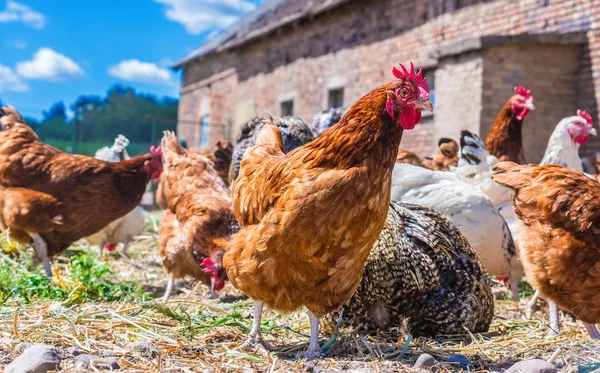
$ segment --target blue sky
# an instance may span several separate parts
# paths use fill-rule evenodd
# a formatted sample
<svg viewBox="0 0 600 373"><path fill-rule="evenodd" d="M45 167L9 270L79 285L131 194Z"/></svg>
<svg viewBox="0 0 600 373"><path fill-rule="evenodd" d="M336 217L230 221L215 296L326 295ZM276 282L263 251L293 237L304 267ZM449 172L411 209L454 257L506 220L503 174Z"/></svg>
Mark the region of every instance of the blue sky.
<svg viewBox="0 0 600 373"><path fill-rule="evenodd" d="M61 100L68 106L81 94L104 94L111 85L118 83L134 87L138 91L164 96L179 97L180 74L168 68L172 63L200 45L208 38L260 4L261 0L110 0L105 1L65 0L0 0L0 99L6 104L13 105L25 115L38 117L54 103Z"/></svg>

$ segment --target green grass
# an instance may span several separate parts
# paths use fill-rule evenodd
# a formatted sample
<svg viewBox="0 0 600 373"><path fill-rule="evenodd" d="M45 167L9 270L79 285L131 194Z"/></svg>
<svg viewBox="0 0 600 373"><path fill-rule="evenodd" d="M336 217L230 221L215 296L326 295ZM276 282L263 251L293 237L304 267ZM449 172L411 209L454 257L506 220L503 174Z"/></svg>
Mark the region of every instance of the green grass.
<svg viewBox="0 0 600 373"><path fill-rule="evenodd" d="M10 300L28 303L40 301L59 301L68 304L87 302L133 301L143 301L147 298L139 284L132 281L117 281L114 273L109 265L99 260L97 255L91 252L83 251L68 251L69 257L69 264L63 272L51 279L43 273L41 266L36 265L33 261L34 254L32 250L10 242L3 234L0 238L0 304L4 304Z"/></svg>

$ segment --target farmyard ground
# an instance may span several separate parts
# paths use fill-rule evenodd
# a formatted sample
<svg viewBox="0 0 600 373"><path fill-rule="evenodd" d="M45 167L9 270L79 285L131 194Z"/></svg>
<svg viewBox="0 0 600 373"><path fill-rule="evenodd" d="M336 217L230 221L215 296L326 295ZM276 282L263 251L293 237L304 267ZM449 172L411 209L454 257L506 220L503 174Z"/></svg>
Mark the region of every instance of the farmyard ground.
<svg viewBox="0 0 600 373"><path fill-rule="evenodd" d="M93 250L82 244L75 245L65 254L54 259L55 279L50 291L40 291L45 285L40 279L41 271L19 263L23 258L23 251L5 243L0 258L0 272L5 274L0 293L0 356L0 370L22 352L18 343L42 343L56 346L63 351L62 371L74 371L74 357L66 349L74 347L82 353L113 355L124 371L200 372L208 371L221 372L255 371L266 372L340 371L381 372L411 371L417 357L426 352L442 363L433 369L437 371L500 371L521 360L536 358L550 360L565 372L588 371L600 368L600 342L590 341L582 325L565 314L561 315L562 333L556 337L547 337L547 318L542 308L531 321L524 320L525 299L519 304L508 301L496 301L496 316L488 333L462 336L442 336L436 339L414 339L407 341L399 332L368 335L342 327L327 356L313 363L297 358L305 348L309 331L308 319L303 312L289 315L265 312L262 329L268 341L284 347L282 351L267 357L242 353L235 349L243 342L251 323L253 303L227 284L219 300L209 300L207 288L189 281L180 282L176 296L165 305L158 301L164 290L166 278L158 257L155 223L148 223L148 233L136 239L130 250L130 260L123 259L118 253L98 258ZM133 341L150 341L156 346L158 353L145 353L131 347ZM446 361L454 354L465 355L473 364L467 367ZM320 343L325 345L329 337L323 336ZM32 295L26 299L21 295L28 292ZM82 279L87 283L96 285L83 286Z"/></svg>

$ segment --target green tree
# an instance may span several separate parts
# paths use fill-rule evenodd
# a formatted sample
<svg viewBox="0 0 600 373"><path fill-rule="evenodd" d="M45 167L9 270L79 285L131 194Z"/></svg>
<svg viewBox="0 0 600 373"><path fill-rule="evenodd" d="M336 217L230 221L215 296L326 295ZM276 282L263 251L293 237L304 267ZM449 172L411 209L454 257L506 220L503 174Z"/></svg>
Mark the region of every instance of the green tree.
<svg viewBox="0 0 600 373"><path fill-rule="evenodd" d="M66 107L63 102L56 103L47 111L43 113L43 120L39 124L31 122L41 139L64 150L72 151L76 140L77 146L76 151L84 154L93 155L96 149L103 146L110 145L118 134L122 134L130 140L129 154L135 155L148 151L150 146L157 143L163 131L176 129L178 100L167 97L159 99L155 96L136 92L133 88L120 85L113 85L107 92L106 97L81 95L70 107L73 113L73 118L67 119Z"/></svg>

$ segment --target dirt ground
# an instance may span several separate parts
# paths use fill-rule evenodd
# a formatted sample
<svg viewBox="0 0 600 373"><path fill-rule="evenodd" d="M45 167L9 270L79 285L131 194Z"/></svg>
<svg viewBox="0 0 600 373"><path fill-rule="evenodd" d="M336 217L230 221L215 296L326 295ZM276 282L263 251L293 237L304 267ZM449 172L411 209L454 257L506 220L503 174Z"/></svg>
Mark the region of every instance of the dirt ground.
<svg viewBox="0 0 600 373"><path fill-rule="evenodd" d="M326 371L391 372L411 371L418 356L426 352L442 363L431 370L438 371L501 371L520 360L537 358L551 361L563 372L589 372L600 367L600 342L590 340L582 325L565 314L561 315L562 333L555 337L547 337L547 319L543 302L532 320L525 320L523 311L527 298L519 303L500 300L496 302L496 316L488 333L460 336L441 336L435 339L418 339L406 338L398 333L368 335L342 327L337 338L322 337L321 344L332 346L326 357L309 363L299 357L306 347L309 330L308 318L304 312L288 315L266 311L263 318L262 332L268 341L283 347L281 351L266 357L239 352L235 349L243 342L251 324L253 303L228 284L218 300L209 300L207 288L191 281L179 281L176 295L166 304L155 301L163 294L166 278L157 254L156 235L150 232L136 240L130 249L130 260L123 259L118 252L99 259L110 264L115 272L113 281L136 281L143 285L147 295L137 301L125 302L65 304L50 302L17 303L11 300L0 306L0 370L22 352L19 343L41 343L56 346L63 351L62 371L74 371L74 356L66 349L75 348L80 352L114 357L124 371L203 372L322 372ZM130 349L132 341L149 341L157 348L150 353ZM59 257L54 259L54 271L59 279L69 260ZM464 355L472 363L466 367L447 360L454 354ZM495 292L504 293L500 286Z"/></svg>

